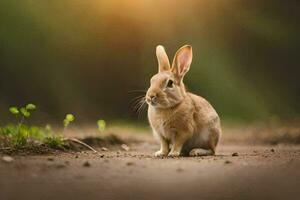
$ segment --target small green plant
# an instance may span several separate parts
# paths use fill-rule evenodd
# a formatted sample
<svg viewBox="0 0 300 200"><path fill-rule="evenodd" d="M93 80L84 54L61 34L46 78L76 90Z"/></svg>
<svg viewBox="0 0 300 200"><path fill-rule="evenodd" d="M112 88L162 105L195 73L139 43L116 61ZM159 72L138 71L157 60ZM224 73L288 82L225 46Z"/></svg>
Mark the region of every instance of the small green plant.
<svg viewBox="0 0 300 200"><path fill-rule="evenodd" d="M4 139L6 145L15 148L25 146L29 144L33 145L40 144L44 144L52 148L62 148L65 143L63 137L59 135L55 135L52 130L50 125L46 125L45 128L34 126L27 126L24 122L25 119L31 117L32 111L36 110L36 106L31 103L27 104L27 105L20 108L13 106L9 108L9 112L13 115L20 119L17 124L9 124L5 126L0 128L0 134ZM67 115L66 118L67 126L70 122L74 120L74 117Z"/></svg>
<svg viewBox="0 0 300 200"><path fill-rule="evenodd" d="M3 127L0 127L0 147L4 147L4 149L10 149L17 150L20 148L35 146L39 146L40 147L45 145L53 149L64 149L65 146L71 142L79 144L95 152L98 152L87 144L75 138L64 138L62 134L54 134L50 125L47 124L45 127L29 126L23 123L25 119L31 116L32 111L36 110L36 106L31 103L20 108L13 106L9 108L9 112L13 115L22 119L15 124L9 124ZM75 119L74 114L66 114L66 115L63 121L64 128L63 132ZM99 129L104 130L105 126L105 121L99 123Z"/></svg>
<svg viewBox="0 0 300 200"><path fill-rule="evenodd" d="M29 118L31 116L31 112L35 110L36 108L36 106L34 104L31 103L27 104L27 105L20 108L19 108L15 106L13 106L9 108L9 112L15 116L18 117L21 115L21 118L19 122L20 127L23 123L25 118Z"/></svg>
<svg viewBox="0 0 300 200"><path fill-rule="evenodd" d="M23 124L21 125L19 125L9 124L1 128L0 133L2 136L6 137L6 142L7 142L9 146L18 147L26 145L28 142L33 141L39 140L39 141L43 139L46 132L42 129L38 127L34 126L32 126L30 127Z"/></svg>
<svg viewBox="0 0 300 200"><path fill-rule="evenodd" d="M65 144L65 142L62 136L60 135L50 135L52 136L48 136L44 139L44 143L50 147L51 148L57 149L59 148L63 148L63 147Z"/></svg>
<svg viewBox="0 0 300 200"><path fill-rule="evenodd" d="M18 148L23 146L30 145L44 144L50 147L51 148L61 148L64 146L65 142L62 136L60 135L54 134L52 130L47 128L46 126L45 128L34 126L28 126L24 124L20 125L22 126L11 124L9 124L5 126L0 128L0 138L1 136L6 139L5 140L5 146L13 147L14 148Z"/></svg>
<svg viewBox="0 0 300 200"><path fill-rule="evenodd" d="M105 120L101 119L100 118L97 122L97 124L99 132L103 132L104 131L106 127L106 123Z"/></svg>
<svg viewBox="0 0 300 200"><path fill-rule="evenodd" d="M6 126L1 129L1 134L6 135L10 137L10 141L13 146L20 146L25 145L30 137L39 135L39 133L36 127L29 127L23 124L25 118L29 118L31 114L31 112L35 110L36 108L35 104L30 103L20 108L13 106L9 108L9 112L13 115L17 117L20 117L20 121L19 121L17 126L11 124Z"/></svg>
<svg viewBox="0 0 300 200"><path fill-rule="evenodd" d="M27 104L25 108L27 109L25 110L31 110L31 111L36 109L36 106L34 104L30 103L28 104Z"/></svg>
<svg viewBox="0 0 300 200"><path fill-rule="evenodd" d="M14 107L10 107L9 110L13 115L18 115L19 113L19 112L18 108L13 106Z"/></svg>
<svg viewBox="0 0 300 200"><path fill-rule="evenodd" d="M66 114L66 115L63 121L64 128L67 128L71 122L72 122L76 119L75 118L73 114Z"/></svg>

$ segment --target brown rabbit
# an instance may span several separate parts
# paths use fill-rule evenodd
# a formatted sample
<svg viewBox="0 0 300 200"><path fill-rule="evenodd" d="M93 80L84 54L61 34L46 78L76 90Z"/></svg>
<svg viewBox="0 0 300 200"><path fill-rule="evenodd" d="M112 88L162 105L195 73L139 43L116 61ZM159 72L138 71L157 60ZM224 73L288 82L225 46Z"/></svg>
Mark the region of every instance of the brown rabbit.
<svg viewBox="0 0 300 200"><path fill-rule="evenodd" d="M197 156L214 155L221 135L221 129L219 116L211 105L203 98L194 94L187 92L183 82L184 75L189 71L192 60L192 47L188 45L183 46L177 51L171 67L167 55L163 46L159 45L156 49L156 53L159 67L159 72L151 78L150 87L146 94L146 101L148 105L148 118L154 134L159 138L161 145L161 149L155 153L155 156L177 156L184 155Z"/></svg>

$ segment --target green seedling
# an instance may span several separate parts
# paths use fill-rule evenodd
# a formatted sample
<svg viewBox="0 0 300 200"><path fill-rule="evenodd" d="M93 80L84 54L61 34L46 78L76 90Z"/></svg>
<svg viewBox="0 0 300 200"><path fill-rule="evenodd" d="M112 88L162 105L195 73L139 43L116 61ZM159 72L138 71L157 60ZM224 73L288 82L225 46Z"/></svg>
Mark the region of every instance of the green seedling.
<svg viewBox="0 0 300 200"><path fill-rule="evenodd" d="M9 112L14 115L17 116L21 114L22 117L26 117L26 118L30 117L32 110L33 112L36 108L36 106L34 104L30 103L25 106L20 108L19 108L15 106L13 106L9 108Z"/></svg>
<svg viewBox="0 0 300 200"><path fill-rule="evenodd" d="M29 127L23 124L25 118L29 118L31 116L31 112L35 110L36 108L35 104L30 103L20 108L13 106L9 108L9 112L13 115L19 118L20 118L18 125L9 125L3 128L2 129L1 131L3 135L7 135L11 138L11 142L13 146L21 146L26 144L28 139L31 138L40 137L40 133L41 131L36 127Z"/></svg>
<svg viewBox="0 0 300 200"><path fill-rule="evenodd" d="M36 106L34 104L30 103L28 104L27 104L25 108L27 109L25 110L32 110L32 111L36 109Z"/></svg>
<svg viewBox="0 0 300 200"><path fill-rule="evenodd" d="M35 146L39 147L46 146L55 149L64 149L66 144L69 142L74 142L78 144L82 145L96 153L97 151L87 144L75 138L64 138L62 134L54 134L54 133L50 125L47 124L45 127L32 126L28 126L22 122L31 116L32 111L36 110L36 106L31 103L19 108L15 106L9 107L9 112L13 115L21 119L17 124L9 124L3 127L0 127L0 147L4 147L10 149L27 148L28 146L31 150L31 146ZM63 120L64 130L75 120L74 114L67 114ZM100 121L99 119L99 130L104 130L105 126L104 120Z"/></svg>
<svg viewBox="0 0 300 200"><path fill-rule="evenodd" d="M36 108L36 106L34 104L30 103L25 106L20 108L19 108L15 106L10 107L9 110L10 113L17 117L21 116L21 118L19 122L18 130L19 132L19 130L23 124L25 118L29 118L31 116L31 112L35 110Z"/></svg>
<svg viewBox="0 0 300 200"><path fill-rule="evenodd" d="M66 114L65 119L63 121L64 128L67 128L71 122L72 122L76 119L75 118L73 114Z"/></svg>
<svg viewBox="0 0 300 200"><path fill-rule="evenodd" d="M19 112L18 108L13 106L14 107L10 107L9 109L10 113L12 113L14 115L18 115L19 113Z"/></svg>
<svg viewBox="0 0 300 200"><path fill-rule="evenodd" d="M44 128L35 126L28 126L24 124L20 125L22 126L12 124L8 124L0 129L0 138L5 139L1 141L0 142L0 147L2 141L2 145L11 147L16 148L23 147L29 144L31 145L35 145L44 144L51 148L57 149L62 148L65 143L62 136L60 135L55 135L51 129Z"/></svg>
<svg viewBox="0 0 300 200"><path fill-rule="evenodd" d="M20 107L20 112L23 116L27 118L30 117L31 113L24 107L22 107L21 109Z"/></svg>
<svg viewBox="0 0 300 200"><path fill-rule="evenodd" d="M97 122L98 129L101 133L102 132L104 131L106 127L106 123L105 120L101 119L100 118Z"/></svg>
<svg viewBox="0 0 300 200"><path fill-rule="evenodd" d="M63 137L59 135L50 135L52 136L47 136L44 140L43 142L51 148L56 149L58 149L63 148L63 147L65 144Z"/></svg>

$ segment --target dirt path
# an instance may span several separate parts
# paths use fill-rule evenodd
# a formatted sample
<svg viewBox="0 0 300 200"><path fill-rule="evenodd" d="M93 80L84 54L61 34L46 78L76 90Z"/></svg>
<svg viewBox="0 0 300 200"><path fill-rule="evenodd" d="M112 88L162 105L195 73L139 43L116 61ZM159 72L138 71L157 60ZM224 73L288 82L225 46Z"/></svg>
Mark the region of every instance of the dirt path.
<svg viewBox="0 0 300 200"><path fill-rule="evenodd" d="M21 199L146 199L152 200L157 199L295 199L299 196L300 182L300 146L241 146L221 145L217 156L197 158L175 158L159 159L152 156L158 145L146 143L132 144L129 152L112 150L95 153L88 152L45 156L14 157L14 161L10 163L0 162L0 200ZM238 156L232 156L233 152L238 152Z"/></svg>

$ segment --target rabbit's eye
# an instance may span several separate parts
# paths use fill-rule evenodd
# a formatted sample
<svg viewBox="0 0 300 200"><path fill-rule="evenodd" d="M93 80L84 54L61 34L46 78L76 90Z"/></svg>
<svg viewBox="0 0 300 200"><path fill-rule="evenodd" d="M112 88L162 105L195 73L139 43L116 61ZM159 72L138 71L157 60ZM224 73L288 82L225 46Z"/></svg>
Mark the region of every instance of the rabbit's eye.
<svg viewBox="0 0 300 200"><path fill-rule="evenodd" d="M172 88L173 86L173 81L172 80L168 80L167 86L168 88Z"/></svg>

